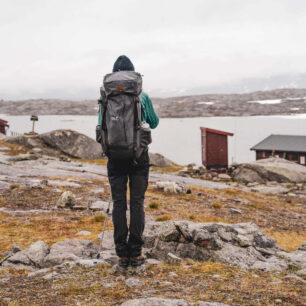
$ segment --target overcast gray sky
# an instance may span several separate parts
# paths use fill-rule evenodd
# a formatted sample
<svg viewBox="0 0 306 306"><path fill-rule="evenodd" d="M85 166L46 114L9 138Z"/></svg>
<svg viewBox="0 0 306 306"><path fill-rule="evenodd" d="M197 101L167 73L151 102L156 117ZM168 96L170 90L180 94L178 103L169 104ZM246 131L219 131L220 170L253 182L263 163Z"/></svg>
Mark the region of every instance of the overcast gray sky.
<svg viewBox="0 0 306 306"><path fill-rule="evenodd" d="M145 0L0 0L0 98L13 98L66 97L76 98L79 92L81 97L94 98L97 94L103 75L111 71L113 63L119 55L125 54L131 58L137 70L144 75L144 89L150 92L153 89L177 89L201 86L205 87L249 77L264 77L281 74L306 73L306 1L298 0Z"/></svg>

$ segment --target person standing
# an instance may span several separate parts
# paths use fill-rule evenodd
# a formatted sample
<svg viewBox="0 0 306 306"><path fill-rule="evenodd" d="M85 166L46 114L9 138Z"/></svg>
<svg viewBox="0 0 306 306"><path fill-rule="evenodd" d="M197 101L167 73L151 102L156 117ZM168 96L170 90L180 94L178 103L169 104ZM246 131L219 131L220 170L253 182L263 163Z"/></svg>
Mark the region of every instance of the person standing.
<svg viewBox="0 0 306 306"><path fill-rule="evenodd" d="M129 157L125 150L119 153L123 146L114 146L110 149L113 140L119 137L122 130L127 128L130 123L126 121L129 113L128 109L129 102L122 100L121 104L125 104L123 111L115 110L120 102L113 103L111 108L110 101L114 96L119 101L118 96L122 93L129 97L134 94L130 79L135 78L139 78L134 82L140 91L135 94L139 99L141 118L137 118L137 111L135 109L132 125L136 126L134 134L136 135L137 129L145 138L151 136L150 129L155 129L160 121L154 110L152 102L148 95L142 91L142 80L140 74L134 73L135 69L133 64L127 56L121 54L115 62L113 66L113 73L108 75L104 79L104 86L100 90L101 95L100 100L110 100L106 103L100 103L98 125L106 136L102 137L102 147L104 152L108 157L107 169L113 203L112 219L114 226L114 238L116 254L119 258L119 267L126 268L130 265L136 267L144 263L144 257L142 256L143 234L145 223L144 202L145 194L148 184L149 169L150 163L148 151L148 147L145 145L137 156L136 148L135 155ZM127 208L127 184L129 184L130 194L130 224L128 228L126 213ZM120 77L124 78L123 84L129 84L125 86L115 81ZM120 129L112 126L120 124L121 116L123 124ZM129 131L124 134L125 140L129 139ZM115 130L114 135L110 137L111 129ZM146 144L145 139L139 142ZM137 126L137 119L141 127ZM124 83L127 79L130 83ZM102 127L104 121L106 126Z"/></svg>

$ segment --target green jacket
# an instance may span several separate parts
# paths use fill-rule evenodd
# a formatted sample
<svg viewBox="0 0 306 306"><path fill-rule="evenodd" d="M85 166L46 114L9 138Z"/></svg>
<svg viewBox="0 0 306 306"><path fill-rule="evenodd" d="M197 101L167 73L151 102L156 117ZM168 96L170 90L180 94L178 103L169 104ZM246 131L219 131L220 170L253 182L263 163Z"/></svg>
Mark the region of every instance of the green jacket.
<svg viewBox="0 0 306 306"><path fill-rule="evenodd" d="M156 128L159 122L159 119L154 110L152 102L148 95L146 93L142 92L141 97L142 121L149 123L151 129L152 129ZM101 104L99 104L99 108L98 125L101 125L102 123L102 113Z"/></svg>

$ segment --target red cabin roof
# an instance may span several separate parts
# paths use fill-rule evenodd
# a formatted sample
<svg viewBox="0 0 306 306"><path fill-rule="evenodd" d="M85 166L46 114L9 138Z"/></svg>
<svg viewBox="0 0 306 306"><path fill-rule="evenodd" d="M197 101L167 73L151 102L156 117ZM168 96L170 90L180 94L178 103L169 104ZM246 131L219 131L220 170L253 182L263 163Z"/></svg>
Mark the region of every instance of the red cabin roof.
<svg viewBox="0 0 306 306"><path fill-rule="evenodd" d="M0 125L3 126L9 127L8 122L8 121L1 119L0 120Z"/></svg>
<svg viewBox="0 0 306 306"><path fill-rule="evenodd" d="M208 132L212 133L217 134L228 136L232 136L235 134L228 132L222 131L208 128L202 127L200 127L201 131Z"/></svg>

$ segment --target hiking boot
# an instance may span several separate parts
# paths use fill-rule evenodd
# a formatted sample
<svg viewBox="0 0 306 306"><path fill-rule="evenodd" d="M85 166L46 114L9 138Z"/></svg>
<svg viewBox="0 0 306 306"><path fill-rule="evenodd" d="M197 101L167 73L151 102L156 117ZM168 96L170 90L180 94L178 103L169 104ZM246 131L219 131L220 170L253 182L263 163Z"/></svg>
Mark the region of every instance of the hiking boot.
<svg viewBox="0 0 306 306"><path fill-rule="evenodd" d="M137 257L131 257L130 260L130 265L133 267L137 267L142 265L143 263L144 265L145 259L143 256L139 256Z"/></svg>
<svg viewBox="0 0 306 306"><path fill-rule="evenodd" d="M121 268L127 269L129 265L130 261L129 258L125 257L121 257L120 259L119 257L119 261L118 266Z"/></svg>

